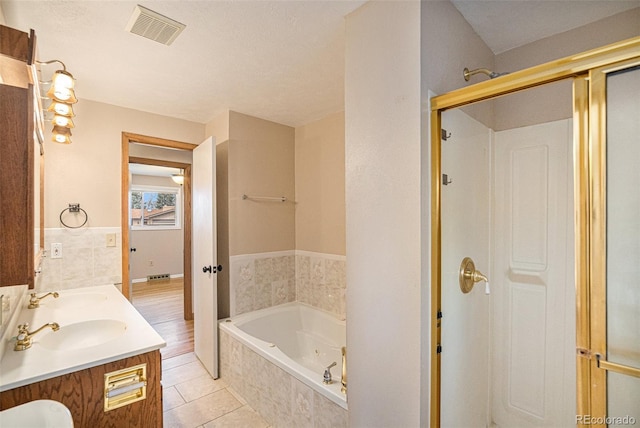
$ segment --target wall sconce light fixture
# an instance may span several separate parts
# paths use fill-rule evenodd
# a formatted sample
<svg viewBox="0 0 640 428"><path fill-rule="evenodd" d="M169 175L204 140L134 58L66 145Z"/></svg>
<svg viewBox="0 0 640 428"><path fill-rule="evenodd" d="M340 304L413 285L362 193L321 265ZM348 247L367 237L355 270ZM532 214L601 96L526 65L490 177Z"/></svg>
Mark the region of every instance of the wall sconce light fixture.
<svg viewBox="0 0 640 428"><path fill-rule="evenodd" d="M56 70L53 75L50 88L47 93L47 97L53 101L47 110L54 113L52 135L52 141L65 144L71 144L70 138L71 134L70 128L74 128L74 124L71 118L75 116L71 105L77 103L77 99L74 92L74 79L72 74L67 71L64 63L58 60L50 60L52 61L38 62L38 64L43 65L58 63L62 65L62 70Z"/></svg>

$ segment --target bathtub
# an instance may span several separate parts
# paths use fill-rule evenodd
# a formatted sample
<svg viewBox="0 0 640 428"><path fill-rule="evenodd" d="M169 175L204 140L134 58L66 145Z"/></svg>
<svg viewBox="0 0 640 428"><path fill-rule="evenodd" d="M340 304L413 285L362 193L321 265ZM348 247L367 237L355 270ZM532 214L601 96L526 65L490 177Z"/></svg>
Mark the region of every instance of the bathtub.
<svg viewBox="0 0 640 428"><path fill-rule="evenodd" d="M260 356L342 408L347 409L346 396L341 390L341 368L342 362L341 349L346 343L346 323L332 314L299 302L292 302L236 316L219 322L221 333L226 331L232 339L237 340ZM327 385L323 383L323 375L325 368L334 362L338 363L331 370L334 383Z"/></svg>

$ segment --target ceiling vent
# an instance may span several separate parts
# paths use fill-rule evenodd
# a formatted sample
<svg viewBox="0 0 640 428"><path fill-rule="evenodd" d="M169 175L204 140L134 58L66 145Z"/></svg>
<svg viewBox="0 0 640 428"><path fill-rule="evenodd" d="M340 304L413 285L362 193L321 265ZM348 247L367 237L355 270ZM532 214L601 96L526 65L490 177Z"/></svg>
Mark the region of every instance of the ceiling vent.
<svg viewBox="0 0 640 428"><path fill-rule="evenodd" d="M178 22L139 5L137 5L126 28L127 31L166 45L171 45L173 42L186 26Z"/></svg>

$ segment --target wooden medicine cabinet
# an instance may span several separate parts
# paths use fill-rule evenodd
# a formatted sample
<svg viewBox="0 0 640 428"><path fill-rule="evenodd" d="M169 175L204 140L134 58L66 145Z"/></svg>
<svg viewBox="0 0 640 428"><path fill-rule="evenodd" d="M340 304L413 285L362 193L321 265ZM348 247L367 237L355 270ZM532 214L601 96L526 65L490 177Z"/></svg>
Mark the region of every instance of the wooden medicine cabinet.
<svg viewBox="0 0 640 428"><path fill-rule="evenodd" d="M34 32L26 33L0 25L0 208L0 286L22 285L27 284L30 289L34 287L36 272L43 254L44 240L43 214L44 210L43 180L44 164L42 129L38 126L39 104L39 92L33 82L37 85L37 78L33 77L32 65L35 61L36 36Z"/></svg>

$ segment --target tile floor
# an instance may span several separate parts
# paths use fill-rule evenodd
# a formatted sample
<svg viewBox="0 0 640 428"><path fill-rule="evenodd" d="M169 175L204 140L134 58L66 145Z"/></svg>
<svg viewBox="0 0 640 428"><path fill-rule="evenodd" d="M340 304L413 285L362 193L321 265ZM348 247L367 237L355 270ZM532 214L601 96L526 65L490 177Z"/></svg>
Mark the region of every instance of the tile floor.
<svg viewBox="0 0 640 428"><path fill-rule="evenodd" d="M164 428L265 428L269 426L241 397L225 384L223 380L214 380L192 352L162 360L162 378L163 392Z"/></svg>

